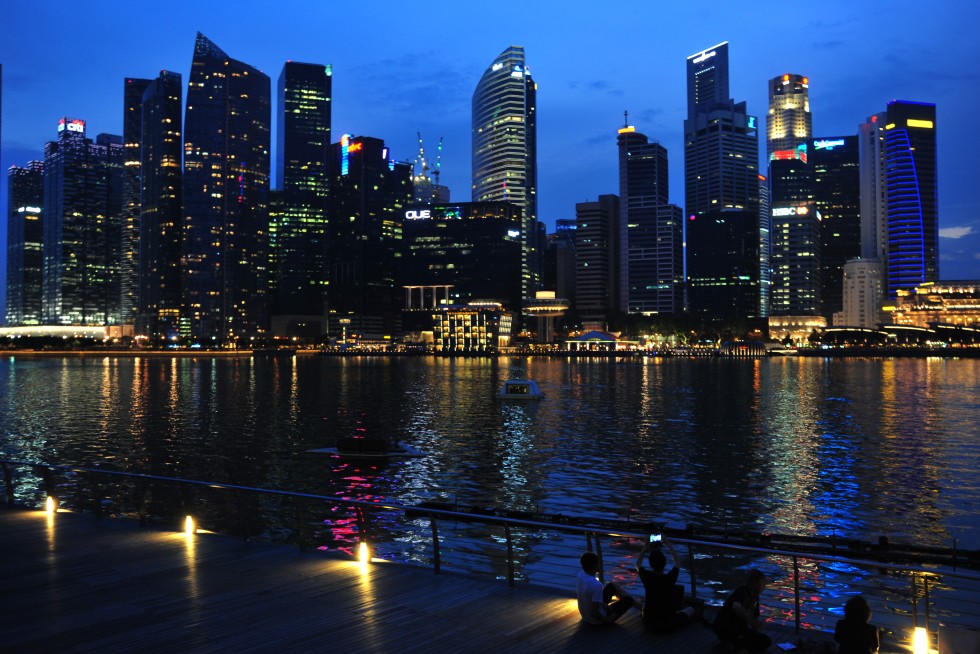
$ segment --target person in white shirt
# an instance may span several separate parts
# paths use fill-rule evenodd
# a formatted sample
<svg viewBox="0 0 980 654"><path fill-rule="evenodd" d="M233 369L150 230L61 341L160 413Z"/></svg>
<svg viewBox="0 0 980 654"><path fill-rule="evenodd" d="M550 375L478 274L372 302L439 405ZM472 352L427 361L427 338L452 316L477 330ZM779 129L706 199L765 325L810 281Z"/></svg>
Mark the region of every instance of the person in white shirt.
<svg viewBox="0 0 980 654"><path fill-rule="evenodd" d="M615 583L610 581L604 587L596 577L598 566L598 558L596 554L591 552L584 552L579 559L582 569L578 574L577 583L577 592L578 608L583 620L589 624L598 625L612 624L629 610L635 603L635 599Z"/></svg>

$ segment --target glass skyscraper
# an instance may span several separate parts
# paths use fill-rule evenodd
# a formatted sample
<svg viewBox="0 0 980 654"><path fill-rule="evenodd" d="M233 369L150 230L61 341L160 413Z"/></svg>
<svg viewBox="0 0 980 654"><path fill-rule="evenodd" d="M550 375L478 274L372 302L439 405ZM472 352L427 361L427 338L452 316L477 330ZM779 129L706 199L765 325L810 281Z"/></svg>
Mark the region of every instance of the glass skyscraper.
<svg viewBox="0 0 980 654"><path fill-rule="evenodd" d="M285 64L278 79L277 172L277 187L282 193L276 221L274 287L272 302L273 334L279 336L314 336L327 333L327 273L326 250L328 173L331 132L331 93L332 71L330 66L289 61Z"/></svg>
<svg viewBox="0 0 980 654"><path fill-rule="evenodd" d="M768 85L769 105L767 121L767 160L771 159L775 151L796 149L799 145L806 142L812 135L812 121L809 102L809 78L795 74L784 74L771 79Z"/></svg>
<svg viewBox="0 0 980 654"><path fill-rule="evenodd" d="M162 70L159 77L149 83L141 99L140 157L141 187L138 292L136 333L156 339L173 337L178 334L181 311L181 297L182 173L181 168L182 82L180 74Z"/></svg>
<svg viewBox="0 0 980 654"><path fill-rule="evenodd" d="M925 283L939 281L938 240L938 189L936 143L936 108L934 104L895 100L887 104L884 142L887 228L887 284L889 297L894 297L899 289L912 289Z"/></svg>
<svg viewBox="0 0 980 654"><path fill-rule="evenodd" d="M194 339L210 344L265 332L267 322L268 230L268 203L270 155L271 88L269 76L229 56L201 33L197 35L188 89L185 119L183 201L185 222L182 254L184 321L182 332Z"/></svg>
<svg viewBox="0 0 980 654"><path fill-rule="evenodd" d="M136 319L139 275L141 177L142 101L144 92L152 80L135 78L124 78L124 107L123 124L124 166L122 174L122 259L120 263L120 277L121 299L120 304L121 320L123 324L134 324Z"/></svg>
<svg viewBox="0 0 980 654"><path fill-rule="evenodd" d="M536 86L526 65L523 46L510 46L497 57L482 75L472 96L472 198L473 202L510 201L521 209L524 221L522 274L524 299L532 299L538 285L537 254L537 172L536 149Z"/></svg>
<svg viewBox="0 0 980 654"><path fill-rule="evenodd" d="M7 268L6 326L41 325L42 315L42 243L43 237L42 224L44 187L43 162L31 160L26 167L11 166L8 172Z"/></svg>

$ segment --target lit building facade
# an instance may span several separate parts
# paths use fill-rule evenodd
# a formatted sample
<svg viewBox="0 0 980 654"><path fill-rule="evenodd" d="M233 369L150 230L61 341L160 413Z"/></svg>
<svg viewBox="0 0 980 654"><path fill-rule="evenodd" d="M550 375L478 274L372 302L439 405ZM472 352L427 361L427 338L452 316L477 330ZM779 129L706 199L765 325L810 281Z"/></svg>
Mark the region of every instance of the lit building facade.
<svg viewBox="0 0 980 654"><path fill-rule="evenodd" d="M557 219L555 225L555 232L546 236L547 243L542 271L542 286L547 289L555 289L557 297L566 298L575 298L575 243L576 221L568 219Z"/></svg>
<svg viewBox="0 0 980 654"><path fill-rule="evenodd" d="M884 285L884 276L882 262L876 259L854 259L845 263L843 271L842 302L842 309L838 319L836 313L833 323L836 326L856 327L874 329L881 323L881 301Z"/></svg>
<svg viewBox="0 0 980 654"><path fill-rule="evenodd" d="M6 326L40 325L42 321L42 279L43 263L42 252L43 232L42 225L44 193L43 162L31 161L25 167L11 166L8 173L7 268Z"/></svg>
<svg viewBox="0 0 980 654"><path fill-rule="evenodd" d="M476 202L472 203L408 205L403 213L402 255L399 267L399 287L453 287L449 299L451 304L461 304L478 299L493 299L499 301L509 312L519 312L522 304L522 284L521 271L523 222L520 208L506 202Z"/></svg>
<svg viewBox="0 0 980 654"><path fill-rule="evenodd" d="M885 142L885 171L887 226L887 272L889 297L895 297L899 289L908 290L939 279L938 236L938 187L936 141L936 108L934 104L895 100L889 103L886 109Z"/></svg>
<svg viewBox="0 0 980 654"><path fill-rule="evenodd" d="M884 155L884 141L886 114L882 112L869 117L867 121L858 126L859 183L861 232L861 258L885 260L887 256L887 212Z"/></svg>
<svg viewBox="0 0 980 654"><path fill-rule="evenodd" d="M329 304L332 333L336 333L334 320L350 320L350 328L355 333L376 337L390 336L399 331L401 298L396 286L402 254L402 229L406 207L413 202L412 164L396 161L381 139L369 137L355 137L345 134L331 148L331 172L328 211L331 218L328 231L328 260Z"/></svg>
<svg viewBox="0 0 980 654"><path fill-rule="evenodd" d="M122 177L122 258L120 264L120 284L121 294L120 307L122 324L134 324L136 320L139 274L141 178L142 97L151 80L135 78L124 78L123 144L124 157Z"/></svg>
<svg viewBox="0 0 980 654"><path fill-rule="evenodd" d="M161 71L161 75L147 85L140 103L142 117L139 142L141 198L139 208L139 238L138 273L135 332L155 340L175 338L179 332L182 302L181 283L182 189L182 82L180 73ZM131 155L127 141L127 156Z"/></svg>
<svg viewBox="0 0 980 654"><path fill-rule="evenodd" d="M809 78L795 74L783 74L770 80L768 86L769 107L768 111L766 143L767 149L767 159L771 159L772 155L775 151L796 149L800 145L807 142L812 136L812 121L809 102Z"/></svg>
<svg viewBox="0 0 980 654"><path fill-rule="evenodd" d="M801 148L774 151L769 165L770 199L771 284L770 316L792 316L817 315L820 311L821 275L820 222L813 199L812 170L807 156L806 143Z"/></svg>
<svg viewBox="0 0 980 654"><path fill-rule="evenodd" d="M123 145L121 136L98 134L95 144L86 137L86 126L83 120L62 117L58 126L58 140L46 144L44 165L43 272L43 323L54 325L120 325L120 269L122 236L121 232Z"/></svg>
<svg viewBox="0 0 980 654"><path fill-rule="evenodd" d="M270 156L271 91L269 77L251 66L232 58L199 32L196 39L185 113L183 205L184 213L182 263L183 317L182 332L196 341L224 342L265 332L267 323L268 203Z"/></svg>
<svg viewBox="0 0 980 654"><path fill-rule="evenodd" d="M939 324L965 327L980 326L980 281L947 281L935 283L928 283L912 289L902 289L897 294L895 307L891 314L892 324L927 328Z"/></svg>
<svg viewBox="0 0 980 654"><path fill-rule="evenodd" d="M432 313L433 325L433 348L437 354L492 354L510 345L512 322L512 314L506 311L499 303L475 301L462 305L450 305Z"/></svg>
<svg viewBox="0 0 980 654"><path fill-rule="evenodd" d="M688 115L684 122L687 272L688 306L691 312L727 318L752 318L761 315L760 253L761 247L757 118L748 114L745 102L737 103L729 97L727 42L690 56L687 60ZM713 240L723 236L730 240L726 245Z"/></svg>
<svg viewBox="0 0 980 654"><path fill-rule="evenodd" d="M290 61L284 65L278 81L279 108L277 138L278 145L277 188L282 190L281 207L276 224L276 267L273 271L272 325L275 336L308 336L328 333L327 243L329 170L331 131L332 66Z"/></svg>
<svg viewBox="0 0 980 654"><path fill-rule="evenodd" d="M600 195L596 202L576 203L575 254L575 288L574 305L582 321L607 323L617 310L616 300L618 296L621 277L617 274L618 268L615 256L615 244L620 208L619 198L615 195Z"/></svg>
<svg viewBox="0 0 980 654"><path fill-rule="evenodd" d="M536 268L538 245L535 241L537 233L536 85L526 65L523 46L510 46L497 57L483 74L472 96L472 201L477 202L511 202L520 208L525 222L522 232L524 238L522 271L524 299L532 298L537 287L539 272Z"/></svg>

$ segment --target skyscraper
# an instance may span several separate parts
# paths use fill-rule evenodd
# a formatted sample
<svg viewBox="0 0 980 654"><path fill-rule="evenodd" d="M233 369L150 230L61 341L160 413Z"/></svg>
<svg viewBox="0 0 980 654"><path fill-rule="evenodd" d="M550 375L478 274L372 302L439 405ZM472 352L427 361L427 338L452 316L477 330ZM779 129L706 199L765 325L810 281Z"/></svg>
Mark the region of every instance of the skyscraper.
<svg viewBox="0 0 980 654"><path fill-rule="evenodd" d="M582 321L608 322L617 313L615 298L617 274L614 255L614 240L620 208L619 198L615 195L601 195L595 202L576 203L575 253L575 307Z"/></svg>
<svg viewBox="0 0 980 654"><path fill-rule="evenodd" d="M858 126L858 145L860 189L861 241L861 257L866 260L874 259L883 262L887 253L886 192L884 158L884 141L886 114L882 112L869 117L867 121Z"/></svg>
<svg viewBox="0 0 980 654"><path fill-rule="evenodd" d="M525 63L524 50L522 46L511 46L501 53L486 70L477 85L472 98L472 198L473 202L506 201L514 203L521 209L525 224L522 233L524 237L522 271L524 299L533 298L538 282L538 272L535 267L536 256L537 214L536 108L536 86Z"/></svg>
<svg viewBox="0 0 980 654"><path fill-rule="evenodd" d="M730 318L751 318L761 315L760 268L760 219L757 118L747 114L745 102L735 103L728 95L728 48L726 42L690 56L687 60L688 115L684 123L688 301L691 312ZM710 240L722 237L736 240L722 246Z"/></svg>
<svg viewBox="0 0 980 654"><path fill-rule="evenodd" d="M63 117L58 124L58 141L46 143L44 164L43 277L42 322L58 325L115 325L120 323L120 299L119 272L121 256L121 181L124 156L121 136L98 134L95 144L85 136L85 121Z"/></svg>
<svg viewBox="0 0 980 654"><path fill-rule="evenodd" d="M122 237L120 269L120 283L121 295L120 304L121 320L123 324L134 324L136 316L139 276L140 219L142 112L142 101L144 92L152 80L133 78L124 78L124 104L123 127L124 165L122 173L122 210L121 221Z"/></svg>
<svg viewBox="0 0 980 654"><path fill-rule="evenodd" d="M683 276L682 209L668 203L668 161L666 148L638 132L631 126L626 126L618 131L620 194L619 242L616 248L619 286L618 310L646 314L680 312L683 308Z"/></svg>
<svg viewBox="0 0 980 654"><path fill-rule="evenodd" d="M281 207L277 222L273 302L273 334L277 336L315 336L327 333L328 323L327 292L327 205L329 156L331 141L331 99L332 67L323 65L288 61L284 66L278 80L278 143L277 188L282 190Z"/></svg>
<svg viewBox="0 0 980 654"><path fill-rule="evenodd" d="M196 39L185 116L183 203L185 220L182 256L185 333L193 338L211 343L262 333L267 325L267 258L270 128L271 114L269 77L256 69L229 56L199 32Z"/></svg>
<svg viewBox="0 0 980 654"><path fill-rule="evenodd" d="M769 105L767 123L767 161L771 158L774 151L793 150L812 137L812 123L809 102L809 80L805 76L793 74L783 74L770 80L768 85Z"/></svg>
<svg viewBox="0 0 980 654"><path fill-rule="evenodd" d="M885 132L885 170L887 225L887 280L889 297L894 297L899 289L912 289L925 283L939 281L938 234L938 193L936 139L936 106L932 104L894 100L887 105Z"/></svg>
<svg viewBox="0 0 980 654"><path fill-rule="evenodd" d="M820 312L821 264L820 222L813 199L812 171L804 142L800 148L775 151L769 164L772 287L771 292L770 315L781 316L814 316Z"/></svg>
<svg viewBox="0 0 980 654"><path fill-rule="evenodd" d="M181 163L182 133L182 94L180 74L162 70L160 76L148 84L141 99L140 158L141 199L139 222L138 292L136 333L156 339L175 337L179 332L182 296L181 291L182 179Z"/></svg>
<svg viewBox="0 0 980 654"><path fill-rule="evenodd" d="M42 161L30 161L26 167L11 166L8 172L7 270L6 325L11 326L42 324L42 272L43 268L42 249L43 232L42 227L44 184Z"/></svg>

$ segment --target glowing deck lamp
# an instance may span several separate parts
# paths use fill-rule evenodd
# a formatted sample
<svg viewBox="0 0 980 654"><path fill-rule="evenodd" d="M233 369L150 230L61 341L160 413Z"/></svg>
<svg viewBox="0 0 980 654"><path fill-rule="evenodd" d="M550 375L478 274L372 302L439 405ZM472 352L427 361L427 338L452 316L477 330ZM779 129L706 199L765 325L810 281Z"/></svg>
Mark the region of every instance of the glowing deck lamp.
<svg viewBox="0 0 980 654"><path fill-rule="evenodd" d="M45 503L45 510L48 514L52 514L56 512L56 505L54 497L48 496Z"/></svg>
<svg viewBox="0 0 980 654"><path fill-rule="evenodd" d="M185 519L184 528L184 532L188 535L192 535L196 533L197 526L195 520L191 515L187 515Z"/></svg>
<svg viewBox="0 0 980 654"><path fill-rule="evenodd" d="M366 541L362 541L359 545L359 556L358 556L360 564L366 564L370 562L371 558L371 554L369 545Z"/></svg>
<svg viewBox="0 0 980 654"><path fill-rule="evenodd" d="M918 626L914 628L913 637L913 654L929 654L929 640L926 628Z"/></svg>

